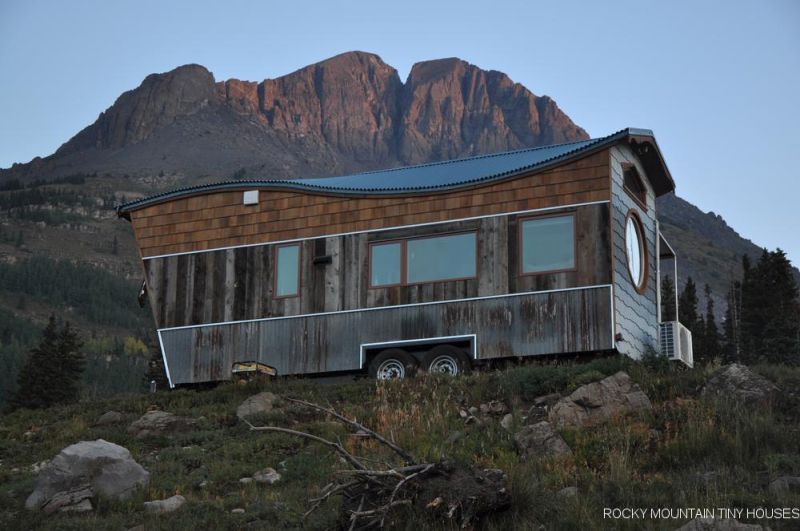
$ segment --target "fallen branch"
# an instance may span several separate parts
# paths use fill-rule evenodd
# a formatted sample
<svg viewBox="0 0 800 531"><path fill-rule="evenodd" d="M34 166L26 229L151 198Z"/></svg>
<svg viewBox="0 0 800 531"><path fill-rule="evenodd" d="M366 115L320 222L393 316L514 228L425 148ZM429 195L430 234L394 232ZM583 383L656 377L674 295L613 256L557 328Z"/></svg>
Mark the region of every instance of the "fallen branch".
<svg viewBox="0 0 800 531"><path fill-rule="evenodd" d="M385 445L394 451L408 463L412 463L417 460L409 453L371 429L356 421L345 417L332 409L326 408L313 403L297 399L287 398L288 401L302 405L328 414L350 425L358 430L362 431Z"/></svg>
<svg viewBox="0 0 800 531"><path fill-rule="evenodd" d="M402 508L411 508L449 520L458 519L463 527L470 525L485 514L508 507L510 500L506 487L506 479L502 471L481 471L468 467L451 465L443 461L435 463L416 463L411 454L379 434L329 408L301 400L287 399L291 402L326 413L373 438L403 459L402 467L351 454L340 441L336 442L305 432L274 426L256 426L242 418L252 431L283 433L306 439L326 446L341 456L353 469L336 470L337 478L322 489L319 496L309 500L310 506L303 516L304 520L332 496L342 496L340 528L354 531L400 525L403 517ZM373 468L382 465L386 468Z"/></svg>

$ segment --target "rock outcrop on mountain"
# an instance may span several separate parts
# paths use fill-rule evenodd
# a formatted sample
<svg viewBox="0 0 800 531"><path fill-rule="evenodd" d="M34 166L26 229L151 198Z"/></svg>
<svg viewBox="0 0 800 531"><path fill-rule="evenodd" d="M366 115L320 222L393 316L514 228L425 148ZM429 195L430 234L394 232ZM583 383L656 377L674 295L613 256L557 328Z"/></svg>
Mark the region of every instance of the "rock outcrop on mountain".
<svg viewBox="0 0 800 531"><path fill-rule="evenodd" d="M125 93L91 125L85 128L50 156L0 171L0 178L51 179L75 173L124 174L142 176L167 173L183 178L227 178L237 171L256 177L314 176L424 162L588 138L549 97L538 97L500 72L487 71L456 58L415 63L405 83L401 81L396 70L371 53L348 52L278 78L256 82L236 80L216 81L210 71L199 65L185 65L167 73L149 75L139 87Z"/></svg>

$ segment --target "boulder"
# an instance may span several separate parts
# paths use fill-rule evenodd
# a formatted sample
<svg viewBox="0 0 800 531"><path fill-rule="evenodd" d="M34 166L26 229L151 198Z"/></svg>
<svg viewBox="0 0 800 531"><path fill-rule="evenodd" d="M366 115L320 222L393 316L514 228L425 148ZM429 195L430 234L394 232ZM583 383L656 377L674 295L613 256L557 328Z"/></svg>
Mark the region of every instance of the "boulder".
<svg viewBox="0 0 800 531"><path fill-rule="evenodd" d="M500 422L501 427L507 431L509 431L511 428L513 424L513 416L510 412L504 416Z"/></svg>
<svg viewBox="0 0 800 531"><path fill-rule="evenodd" d="M556 432L551 424L545 420L536 424L525 426L514 436L515 443L521 455L525 458L535 458L540 457L551 458L571 456L573 453L561 436Z"/></svg>
<svg viewBox="0 0 800 531"><path fill-rule="evenodd" d="M240 404L236 411L237 417L241 418L260 413L266 413L273 410L279 398L278 396L270 392L262 392L248 398Z"/></svg>
<svg viewBox="0 0 800 531"><path fill-rule="evenodd" d="M127 431L139 439L151 436L171 435L177 433L185 432L190 430L196 425L196 421L187 417L178 416L168 412L157 410L149 411L129 426Z"/></svg>
<svg viewBox="0 0 800 531"><path fill-rule="evenodd" d="M745 365L734 363L718 370L706 383L700 394L705 397L711 397L716 396L733 398L746 403L755 402L762 402L770 399L778 390L777 386L765 378L752 371Z"/></svg>
<svg viewBox="0 0 800 531"><path fill-rule="evenodd" d="M137 487L146 485L149 480L149 473L134 460L128 450L121 446L99 439L95 441L83 441L72 445L64 449L40 471L34 490L25 503L26 508L33 510L42 509L49 513L58 510L85 510L88 506L83 502L97 495L113 498L122 499L128 498Z"/></svg>
<svg viewBox="0 0 800 531"><path fill-rule="evenodd" d="M552 406L549 413L549 421L559 427L569 426L580 427L597 425L616 417L638 412L652 410L652 405L649 399L625 372L620 372L596 382L581 386L570 395L561 399Z"/></svg>
<svg viewBox="0 0 800 531"><path fill-rule="evenodd" d="M105 426L114 424L122 422L124 420L124 416L120 413L115 411L108 411L99 417L95 422L95 426Z"/></svg>
<svg viewBox="0 0 800 531"><path fill-rule="evenodd" d="M733 519L722 519L700 518L696 518L675 531L763 531L762 526L741 523Z"/></svg>
<svg viewBox="0 0 800 531"><path fill-rule="evenodd" d="M272 485L276 482L281 479L281 475L276 471L272 468L269 467L257 472L253 475L253 479L258 483L264 483Z"/></svg>
<svg viewBox="0 0 800 531"><path fill-rule="evenodd" d="M144 502L144 508L146 512L155 514L172 512L178 509L186 503L186 499L180 495L176 495L162 500L157 500Z"/></svg>

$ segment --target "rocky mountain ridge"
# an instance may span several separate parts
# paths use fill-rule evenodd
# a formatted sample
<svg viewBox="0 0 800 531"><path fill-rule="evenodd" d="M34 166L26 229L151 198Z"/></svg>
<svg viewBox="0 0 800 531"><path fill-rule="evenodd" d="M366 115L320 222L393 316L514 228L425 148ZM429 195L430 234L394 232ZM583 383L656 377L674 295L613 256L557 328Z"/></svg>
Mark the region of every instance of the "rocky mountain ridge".
<svg viewBox="0 0 800 531"><path fill-rule="evenodd" d="M236 80L216 81L210 72L200 65L186 65L166 73L149 75L138 88L123 93L112 106L50 156L0 171L0 179L51 179L79 172L120 175L174 174L189 178L225 178L240 170L252 176L286 177L300 175L312 176L419 163L589 138L586 132L572 122L550 97L539 97L501 72L484 70L455 58L416 63L404 84L395 69L373 54L350 51L281 77L255 82Z"/></svg>

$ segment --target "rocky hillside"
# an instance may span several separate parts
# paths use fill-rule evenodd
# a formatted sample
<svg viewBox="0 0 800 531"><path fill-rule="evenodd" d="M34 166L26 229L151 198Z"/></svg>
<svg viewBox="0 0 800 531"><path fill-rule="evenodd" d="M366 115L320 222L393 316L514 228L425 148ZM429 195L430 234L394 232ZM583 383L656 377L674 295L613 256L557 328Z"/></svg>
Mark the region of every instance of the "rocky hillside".
<svg viewBox="0 0 800 531"><path fill-rule="evenodd" d="M22 409L3 417L0 433L0 526L4 529L348 529L360 505L355 530L383 520L386 529L486 530L597 529L687 531L712 528L693 520L697 510L710 510L719 518L717 530L796 530L800 512L800 370L779 366L742 367L679 369L655 358L636 363L621 356L574 364L534 364L455 378L429 376L391 382L331 382L287 380L222 385L212 390L182 390L118 397L34 411ZM642 508L645 512L633 518L605 514L604 509ZM333 408L344 417L338 419L297 400ZM371 430L390 439L393 447L371 436ZM717 508L743 509L741 513L719 514Z"/></svg>
<svg viewBox="0 0 800 531"><path fill-rule="evenodd" d="M538 97L500 72L486 71L456 58L415 63L404 84L395 70L373 54L351 51L281 77L257 82L235 80L216 81L210 72L200 65L186 65L167 73L149 75L138 88L125 93L93 123L73 137L52 155L0 171L0 180L51 179L77 173L128 175L139 177L174 175L184 178L227 178L239 171L248 175L276 177L325 175L364 169L411 164L588 138L585 131L573 123L549 97Z"/></svg>

